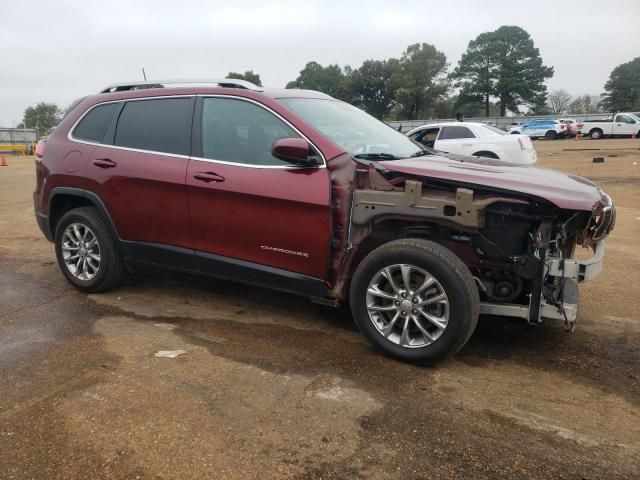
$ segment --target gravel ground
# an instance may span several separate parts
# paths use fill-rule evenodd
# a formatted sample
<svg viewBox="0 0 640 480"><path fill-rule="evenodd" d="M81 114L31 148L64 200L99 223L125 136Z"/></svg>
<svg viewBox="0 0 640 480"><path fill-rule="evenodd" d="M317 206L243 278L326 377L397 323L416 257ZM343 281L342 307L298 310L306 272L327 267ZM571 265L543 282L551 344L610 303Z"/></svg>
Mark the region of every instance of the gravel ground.
<svg viewBox="0 0 640 480"><path fill-rule="evenodd" d="M42 237L35 223L31 197L34 185L33 158L9 157L9 167L0 167L0 478L24 479L115 478L242 478L351 479L502 478L631 479L640 477L640 199L640 140L534 141L542 165L577 173L597 181L616 200L619 221L607 244L603 275L581 287L581 318L576 332L567 335L559 322L533 328L518 321L493 317L482 318L468 346L454 358L433 368L418 367L383 357L363 341L346 312L322 307L293 296L204 278L157 272L133 275L124 286L106 294L85 296L68 285L58 270L51 245ZM186 350L178 358L156 358L159 350ZM590 162L595 155L606 157L603 165Z"/></svg>

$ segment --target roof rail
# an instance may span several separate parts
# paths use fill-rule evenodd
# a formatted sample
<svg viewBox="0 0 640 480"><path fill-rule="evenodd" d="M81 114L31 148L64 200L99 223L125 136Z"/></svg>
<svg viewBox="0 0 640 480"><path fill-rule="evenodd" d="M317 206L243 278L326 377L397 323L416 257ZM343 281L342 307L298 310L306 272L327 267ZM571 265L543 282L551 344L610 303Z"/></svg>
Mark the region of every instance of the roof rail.
<svg viewBox="0 0 640 480"><path fill-rule="evenodd" d="M144 81L126 82L109 85L105 88L101 89L99 93L108 93L117 92L140 89L157 88L165 88L173 85L180 86L209 86L213 84L221 87L246 89L256 91L263 91L263 88L245 80L233 79L228 79L199 79L177 80L164 80Z"/></svg>

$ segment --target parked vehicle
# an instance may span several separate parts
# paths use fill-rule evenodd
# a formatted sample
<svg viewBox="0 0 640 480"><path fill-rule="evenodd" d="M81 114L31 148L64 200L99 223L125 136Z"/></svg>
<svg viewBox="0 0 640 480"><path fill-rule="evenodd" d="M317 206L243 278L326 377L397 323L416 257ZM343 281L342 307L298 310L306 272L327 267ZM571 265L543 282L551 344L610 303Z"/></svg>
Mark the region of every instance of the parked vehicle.
<svg viewBox="0 0 640 480"><path fill-rule="evenodd" d="M580 129L583 123L579 120L570 118L566 119L558 119L562 124L566 125L566 136L575 136L576 134L580 134Z"/></svg>
<svg viewBox="0 0 640 480"><path fill-rule="evenodd" d="M476 156L488 158L501 159L523 164L534 164L537 159L537 154L529 137L508 135L505 131L482 123L464 122L448 122L424 125L416 128L407 133L408 137L417 142L428 147L441 151L454 154Z"/></svg>
<svg viewBox="0 0 640 480"><path fill-rule="evenodd" d="M566 125L558 120L546 119L537 119L524 122L520 125L513 127L508 130L508 133L513 134L519 134L528 135L531 139L535 139L543 137L549 140L559 138L563 138L567 136L567 129Z"/></svg>
<svg viewBox="0 0 640 480"><path fill-rule="evenodd" d="M640 118L632 113L623 113L616 114L609 119L599 120L583 120L580 131L582 135L587 135L594 139L610 136L625 136L640 135Z"/></svg>
<svg viewBox="0 0 640 480"><path fill-rule="evenodd" d="M66 279L82 292L101 292L117 286L127 272L161 267L262 286L302 295L327 306L349 303L356 323L369 340L386 352L410 361L436 362L460 350L473 333L480 313L518 317L537 325L545 319L563 320L571 328L578 314L577 283L600 274L605 239L613 227L616 213L610 197L588 180L552 170L500 161L435 153L354 107L316 91L264 89L240 80L227 79L180 86L167 82L117 84L82 100L51 134L36 158L35 212L40 229L54 245L58 264ZM595 254L588 260L572 259L575 245L592 248Z"/></svg>

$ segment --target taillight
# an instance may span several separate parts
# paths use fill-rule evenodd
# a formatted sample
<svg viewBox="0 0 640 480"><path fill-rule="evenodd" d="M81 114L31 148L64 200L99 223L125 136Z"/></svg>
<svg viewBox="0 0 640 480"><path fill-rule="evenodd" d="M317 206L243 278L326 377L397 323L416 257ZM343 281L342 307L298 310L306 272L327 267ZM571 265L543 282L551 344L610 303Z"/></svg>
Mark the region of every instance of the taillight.
<svg viewBox="0 0 640 480"><path fill-rule="evenodd" d="M35 156L38 158L43 158L45 149L46 140L39 140L36 145L35 150Z"/></svg>

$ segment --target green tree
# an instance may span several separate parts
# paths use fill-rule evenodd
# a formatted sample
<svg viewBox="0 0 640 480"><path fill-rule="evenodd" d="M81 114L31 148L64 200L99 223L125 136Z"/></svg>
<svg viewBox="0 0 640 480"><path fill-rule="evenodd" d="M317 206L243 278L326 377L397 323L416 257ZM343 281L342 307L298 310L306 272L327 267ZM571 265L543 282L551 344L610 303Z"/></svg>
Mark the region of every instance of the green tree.
<svg viewBox="0 0 640 480"><path fill-rule="evenodd" d="M395 110L397 118L413 120L422 117L427 118L432 115L435 106L439 104L448 92L448 86L445 80L445 73L447 66L445 54L437 50L433 45L423 43L410 45L402 55L399 61L399 67L392 77L392 83L395 90Z"/></svg>
<svg viewBox="0 0 640 480"><path fill-rule="evenodd" d="M392 106L395 95L395 90L392 79L399 69L399 62L396 58L387 60L367 60L357 69L350 74L347 82L349 86L348 89L351 93L353 103L378 119L382 119L388 115Z"/></svg>
<svg viewBox="0 0 640 480"><path fill-rule="evenodd" d="M251 70L247 70L244 74L235 72L229 72L226 77L227 79L231 79L244 80L253 83L258 86L262 86L261 80L259 74L255 73Z"/></svg>
<svg viewBox="0 0 640 480"><path fill-rule="evenodd" d="M481 98L485 106L485 115L489 117L491 97L497 98L500 106L500 113L503 117L508 110L518 114L521 106L541 106L542 101L546 99L546 88L544 80L553 76L553 68L543 65L539 52L529 34L518 26L502 26L495 31L482 33L476 39L471 41L452 75L461 91L467 97Z"/></svg>
<svg viewBox="0 0 640 480"><path fill-rule="evenodd" d="M636 111L640 110L640 56L628 62L620 65L614 68L611 73L609 79L605 85L605 91L602 106L610 111Z"/></svg>
<svg viewBox="0 0 640 480"><path fill-rule="evenodd" d="M21 128L34 128L38 129L40 134L44 132L58 124L61 119L62 113L61 109L56 104L41 102L34 106L29 107L25 110L22 123L20 125Z"/></svg>
<svg viewBox="0 0 640 480"><path fill-rule="evenodd" d="M325 67L314 61L306 63L304 68L300 71L299 75L295 80L288 83L285 88L297 88L315 90L325 93L335 98L347 101L353 100L348 78L352 71L348 66L343 69L336 64Z"/></svg>

